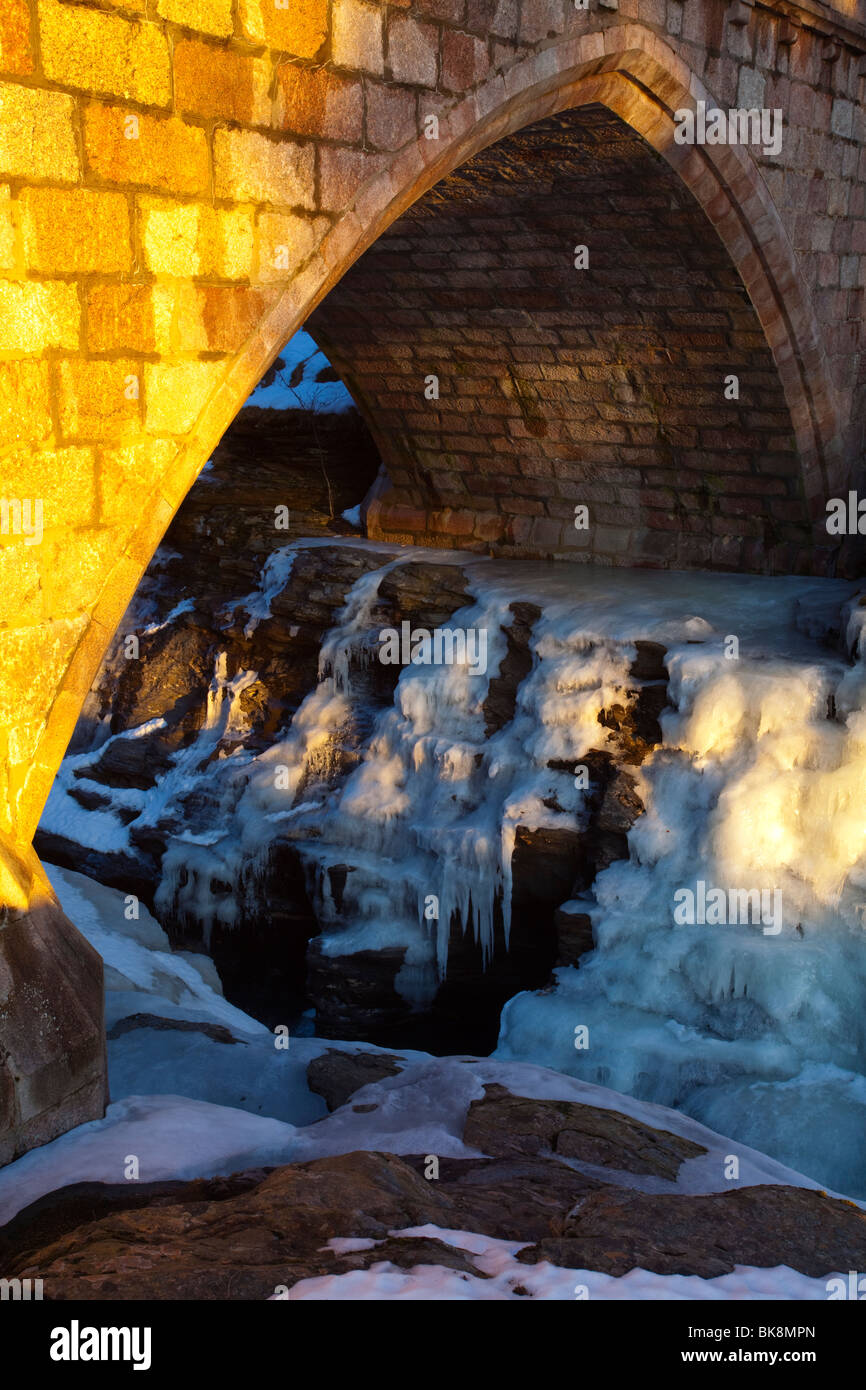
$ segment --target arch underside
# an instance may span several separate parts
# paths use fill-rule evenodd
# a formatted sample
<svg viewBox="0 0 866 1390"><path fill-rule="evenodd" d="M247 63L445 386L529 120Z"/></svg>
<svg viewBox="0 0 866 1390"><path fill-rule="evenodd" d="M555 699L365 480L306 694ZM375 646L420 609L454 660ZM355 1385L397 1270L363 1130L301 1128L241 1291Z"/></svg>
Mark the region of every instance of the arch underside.
<svg viewBox="0 0 866 1390"><path fill-rule="evenodd" d="M381 537L520 555L552 555L617 564L808 572L815 562L802 465L785 392L755 308L720 238L674 169L611 110L596 102L546 118L486 148L430 190L385 231L312 315L308 326L355 395L382 452L391 488L367 512L371 532Z"/></svg>

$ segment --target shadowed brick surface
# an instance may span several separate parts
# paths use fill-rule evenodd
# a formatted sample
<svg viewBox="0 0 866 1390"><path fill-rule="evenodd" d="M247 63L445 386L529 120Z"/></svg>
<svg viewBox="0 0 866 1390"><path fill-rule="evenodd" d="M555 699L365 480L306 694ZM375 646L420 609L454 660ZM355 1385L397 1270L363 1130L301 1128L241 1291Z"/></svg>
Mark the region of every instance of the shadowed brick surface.
<svg viewBox="0 0 866 1390"><path fill-rule="evenodd" d="M789 411L760 322L720 240L674 171L622 121L598 106L537 124L480 154L421 199L378 240L314 314L308 325L365 409L395 487L370 519L381 536L519 554L558 554L632 564L808 571L812 564L809 522ZM578 531L573 525L575 504L589 506L590 529ZM738 376L740 400L725 400L725 378ZM575 269L575 245L588 246L589 268ZM425 380L438 377L439 400L425 399Z"/></svg>

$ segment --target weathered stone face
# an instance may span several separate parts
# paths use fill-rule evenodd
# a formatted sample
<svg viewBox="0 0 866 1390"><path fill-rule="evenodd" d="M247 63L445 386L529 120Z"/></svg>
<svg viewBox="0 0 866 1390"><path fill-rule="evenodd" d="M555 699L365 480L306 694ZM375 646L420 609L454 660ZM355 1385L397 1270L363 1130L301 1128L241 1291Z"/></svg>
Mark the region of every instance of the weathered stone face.
<svg viewBox="0 0 866 1390"><path fill-rule="evenodd" d="M0 1165L78 1125L102 1115L107 1099L101 958L63 914L32 852L20 861L4 838L0 844L5 899L18 904L0 910Z"/></svg>
<svg viewBox="0 0 866 1390"><path fill-rule="evenodd" d="M784 392L808 516L820 526L827 497L846 488L864 444L862 261L866 252L864 129L860 69L866 46L866 4L814 27L764 9L739 18L707 1L620 2L617 10L582 11L561 0L420 0L412 6L352 0L295 0L284 10L265 0L116 0L5 0L0 17L0 277L3 325L0 352L0 498L45 503L39 538L7 524L0 535L0 828L26 847L100 658L166 525L221 435L275 354L365 248L432 184L492 142L562 109L600 102L621 117L670 162L705 211L751 298ZM778 157L743 148L676 146L670 112L694 104L698 92L726 107L752 96L785 113L786 137ZM453 542L494 540L472 519L454 507L441 528ZM524 512L530 550L550 554L546 517ZM792 508L781 524L802 524L803 500L769 491ZM777 414L778 383L767 370L771 415Z"/></svg>

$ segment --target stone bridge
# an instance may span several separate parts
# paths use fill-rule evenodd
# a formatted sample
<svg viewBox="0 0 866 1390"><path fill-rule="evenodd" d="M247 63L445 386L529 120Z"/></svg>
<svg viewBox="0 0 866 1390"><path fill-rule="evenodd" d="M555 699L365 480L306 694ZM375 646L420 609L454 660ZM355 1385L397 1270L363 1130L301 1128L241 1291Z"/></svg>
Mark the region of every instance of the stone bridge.
<svg viewBox="0 0 866 1390"><path fill-rule="evenodd" d="M105 1092L99 963L61 915L29 845L47 792L104 649L174 512L247 395L296 328L308 320L363 409L387 469L366 509L370 535L514 554L704 568L830 572L840 563L824 525L826 501L857 482L864 444L866 389L863 298L866 251L866 0L587 0L200 0L2 0L0 45L0 904L0 1162L101 1111ZM677 143L677 111L781 111L782 143Z"/></svg>

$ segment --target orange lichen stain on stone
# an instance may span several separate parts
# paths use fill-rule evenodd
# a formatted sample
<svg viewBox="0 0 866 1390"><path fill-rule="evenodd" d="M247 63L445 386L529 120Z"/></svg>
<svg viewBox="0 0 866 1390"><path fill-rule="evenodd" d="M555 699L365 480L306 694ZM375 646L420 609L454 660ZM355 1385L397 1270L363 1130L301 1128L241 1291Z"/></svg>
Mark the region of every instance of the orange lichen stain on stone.
<svg viewBox="0 0 866 1390"><path fill-rule="evenodd" d="M269 95L270 69L268 62L263 59L246 56L215 45L193 40L181 40L174 48L175 105L178 111L208 118L221 118L254 125L269 124L271 103Z"/></svg>
<svg viewBox="0 0 866 1390"><path fill-rule="evenodd" d="M0 9L0 71L22 75L31 73L34 67L30 35L30 16L27 0L4 0Z"/></svg>
<svg viewBox="0 0 866 1390"><path fill-rule="evenodd" d="M76 273L129 271L133 267L127 198L124 194L83 189L26 188L20 196L21 225L26 259L31 269L42 272Z"/></svg>
<svg viewBox="0 0 866 1390"><path fill-rule="evenodd" d="M361 137L363 118L363 94L360 80L339 76L324 68L311 70L284 64L278 71L281 128L302 135L317 135L329 138L355 141Z"/></svg>
<svg viewBox="0 0 866 1390"><path fill-rule="evenodd" d="M178 194L199 195L207 193L211 184L206 132L200 128L188 125L176 117L155 116L131 111L124 107L93 102L84 109L84 143L88 170L101 181L129 186L143 186Z"/></svg>
<svg viewBox="0 0 866 1390"><path fill-rule="evenodd" d="M176 319L177 331L185 346L190 350L229 353L237 352L255 331L278 292L242 287L182 285L179 292Z"/></svg>
<svg viewBox="0 0 866 1390"><path fill-rule="evenodd" d="M239 0L239 16L244 33L249 38L296 57L311 59L317 56L325 41L328 31L328 0L291 0L287 8L281 10L270 0Z"/></svg>

